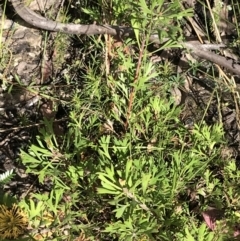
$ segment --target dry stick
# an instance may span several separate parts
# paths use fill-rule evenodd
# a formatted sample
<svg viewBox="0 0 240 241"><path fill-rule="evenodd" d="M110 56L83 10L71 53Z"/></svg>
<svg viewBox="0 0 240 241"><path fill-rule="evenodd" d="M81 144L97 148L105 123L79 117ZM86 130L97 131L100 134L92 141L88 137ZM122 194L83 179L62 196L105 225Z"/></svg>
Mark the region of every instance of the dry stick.
<svg viewBox="0 0 240 241"><path fill-rule="evenodd" d="M187 16L186 19L188 20L196 34L198 38L198 39L202 45L204 43L202 37L200 36L205 36L204 32L200 28L196 23L196 21L194 21L192 17ZM184 12L186 9L183 4L183 3L180 2L180 3L181 8Z"/></svg>
<svg viewBox="0 0 240 241"><path fill-rule="evenodd" d="M212 19L213 27L215 31L216 38L219 43L222 43L222 41L220 33L217 25L215 19L214 15L212 11L212 9L210 5L209 0L205 1L207 2L208 8Z"/></svg>
<svg viewBox="0 0 240 241"><path fill-rule="evenodd" d="M30 125L16 127L5 129L0 129L0 133L2 133L10 131L17 131L22 129L29 128L38 127L44 125L44 123L35 123L33 124L28 124ZM56 123L64 121L69 120L69 117L65 117L63 118L58 120L54 120L53 123Z"/></svg>
<svg viewBox="0 0 240 241"><path fill-rule="evenodd" d="M97 25L93 24L89 25L73 24L65 24L53 21L45 18L39 15L25 6L20 0L9 0L12 4L17 14L24 20L29 24L38 28L51 31L67 33L68 34L82 34L86 35L103 34L108 34L113 36L117 36L121 38L126 37L134 37L134 32L132 28L128 27L115 26L105 25ZM231 60L217 54L210 52L203 48L203 45L195 43L191 45L191 42L181 42L182 46L192 51L196 55L202 58L224 67L225 68L238 75L240 75L240 65L233 62L235 60ZM158 35L150 35L150 41L156 43L161 44Z"/></svg>
<svg viewBox="0 0 240 241"><path fill-rule="evenodd" d="M139 73L141 68L141 64L143 56L145 42L145 38L142 42L140 52L137 66L135 75L133 83L135 85L137 82L139 77ZM129 101L128 109L127 114L126 122L125 125L125 129L127 129L128 125L131 112L134 99L135 95L135 86L133 86L133 88L130 94Z"/></svg>

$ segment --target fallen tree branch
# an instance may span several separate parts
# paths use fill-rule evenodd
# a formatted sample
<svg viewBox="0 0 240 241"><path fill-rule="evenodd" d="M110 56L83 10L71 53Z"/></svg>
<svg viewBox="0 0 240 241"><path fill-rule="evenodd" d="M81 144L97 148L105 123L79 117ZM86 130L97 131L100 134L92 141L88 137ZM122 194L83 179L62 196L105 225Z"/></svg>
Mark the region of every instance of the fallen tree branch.
<svg viewBox="0 0 240 241"><path fill-rule="evenodd" d="M204 47L204 45L198 44L195 45L189 42L188 42L184 44L185 47L191 50L193 54L203 59L207 60L225 68L231 72L236 74L240 76L240 66L236 61L232 59L228 59L228 58L217 54L206 50Z"/></svg>
<svg viewBox="0 0 240 241"><path fill-rule="evenodd" d="M81 35L79 34L87 35L91 35L108 34L114 36L128 37L131 33L134 37L134 33L131 27L124 27L104 25L97 25L93 24L87 25L67 23L68 24L58 22L45 18L31 10L22 3L21 0L9 0L12 4L16 13L26 22L31 25L37 28L55 32L60 32L70 34L74 34Z"/></svg>
<svg viewBox="0 0 240 241"><path fill-rule="evenodd" d="M128 37L134 37L134 30L130 27L117 26L103 25L97 25L93 24L87 25L67 23L67 24L62 23L50 20L39 15L27 7L19 0L10 0L17 14L25 21L29 24L37 28L57 32L62 32L68 34L72 34L81 35L79 34L87 35L91 35L108 34L113 36L117 36L121 38ZM240 75L240 65L233 60L234 59L229 59L223 56L219 55L207 50L208 48L201 44L195 41L191 42L189 41L180 43L184 48L189 49L192 53L201 58L212 62L225 68L235 74ZM160 40L157 34L155 34L150 37L150 41L156 43L161 44ZM223 43L223 45L219 47L226 47Z"/></svg>

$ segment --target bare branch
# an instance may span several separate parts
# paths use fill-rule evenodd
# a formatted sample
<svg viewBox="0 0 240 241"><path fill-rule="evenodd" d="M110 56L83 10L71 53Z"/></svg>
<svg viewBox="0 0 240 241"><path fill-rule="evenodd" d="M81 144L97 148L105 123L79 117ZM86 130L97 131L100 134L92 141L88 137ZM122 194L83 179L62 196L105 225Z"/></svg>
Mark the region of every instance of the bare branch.
<svg viewBox="0 0 240 241"><path fill-rule="evenodd" d="M21 0L10 0L17 14L24 20L29 24L37 28L38 28L50 31L67 33L68 34L75 34L79 35L82 34L87 35L91 35L108 34L113 36L117 36L121 38L128 37L134 37L134 32L132 28L128 27L119 26L101 25L89 24L91 25L71 24L73 23L66 24L50 20L45 18L31 10L22 3ZM216 45L206 46L199 43L195 41L189 41L180 43L185 48L190 50L194 54L201 58L205 59L221 66L238 75L240 75L240 65L236 63L233 59L229 59L223 56L221 56L212 52L208 51L208 49L217 49L225 45ZM153 34L150 38L150 41L161 44L161 43L157 34Z"/></svg>

